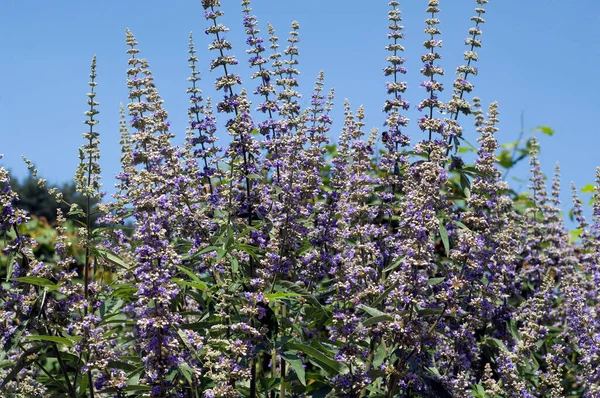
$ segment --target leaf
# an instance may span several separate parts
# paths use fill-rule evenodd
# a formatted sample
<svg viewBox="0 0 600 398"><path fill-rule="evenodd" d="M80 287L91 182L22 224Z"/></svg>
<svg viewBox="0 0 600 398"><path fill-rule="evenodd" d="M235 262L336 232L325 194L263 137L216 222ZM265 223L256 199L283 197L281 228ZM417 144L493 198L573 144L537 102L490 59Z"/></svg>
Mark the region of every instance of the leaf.
<svg viewBox="0 0 600 398"><path fill-rule="evenodd" d="M219 249L219 247L215 246L209 246L205 248L195 253L194 252L194 256L196 256L204 254L210 252L215 251Z"/></svg>
<svg viewBox="0 0 600 398"><path fill-rule="evenodd" d="M555 131L551 128L548 126L538 126L532 131L539 131L546 135L551 136L555 135Z"/></svg>
<svg viewBox="0 0 600 398"><path fill-rule="evenodd" d="M322 306L318 300L309 292L302 287L292 282L283 280L280 280L275 283L285 290L293 292L298 294L306 298L309 303L316 307L323 312L327 314L327 312Z"/></svg>
<svg viewBox="0 0 600 398"><path fill-rule="evenodd" d="M592 184L588 184L581 188L581 192L584 193L594 193L595 189L595 186Z"/></svg>
<svg viewBox="0 0 600 398"><path fill-rule="evenodd" d="M383 272L388 272L398 267L404 259L405 258L404 256L400 256L390 265L383 270Z"/></svg>
<svg viewBox="0 0 600 398"><path fill-rule="evenodd" d="M138 366L136 365L130 364L126 362L120 361L109 361L108 364L109 367L123 370L127 372L130 372L136 370Z"/></svg>
<svg viewBox="0 0 600 398"><path fill-rule="evenodd" d="M452 221L452 223L453 223L459 227L459 228L464 229L470 231L470 230L466 225L459 221Z"/></svg>
<svg viewBox="0 0 600 398"><path fill-rule="evenodd" d="M471 191L469 187L465 187L463 190L463 192L466 198L470 198L471 196Z"/></svg>
<svg viewBox="0 0 600 398"><path fill-rule="evenodd" d="M24 339L36 341L46 341L55 343L65 345L69 347L73 347L73 341L67 338L58 336L38 335L30 335L28 336L24 336Z"/></svg>
<svg viewBox="0 0 600 398"><path fill-rule="evenodd" d="M498 162L502 167L507 169L511 168L514 164L515 163L513 160L511 152L507 150L502 150L498 157Z"/></svg>
<svg viewBox="0 0 600 398"><path fill-rule="evenodd" d="M372 306L376 306L380 304L389 294L389 293L397 287L397 283L394 283L383 292L376 300L371 303Z"/></svg>
<svg viewBox="0 0 600 398"><path fill-rule="evenodd" d="M583 229L579 228L580 229L569 230L569 239L570 243L574 243L575 242L580 238L583 233Z"/></svg>
<svg viewBox="0 0 600 398"><path fill-rule="evenodd" d="M12 276L14 266L15 256L16 258L15 252L11 251L8 256L6 264L7 264L6 278L6 282L8 282Z"/></svg>
<svg viewBox="0 0 600 398"><path fill-rule="evenodd" d="M104 259L110 263L120 267L124 269L129 269L130 267L123 259L116 254L110 251L104 249L98 248L95 249L95 250L98 256Z"/></svg>
<svg viewBox="0 0 600 398"><path fill-rule="evenodd" d="M208 290L208 286L203 282L195 283L197 282L191 282L175 278L170 279L177 284L181 286L187 286L195 288L199 290L204 291Z"/></svg>
<svg viewBox="0 0 600 398"><path fill-rule="evenodd" d="M358 307L370 315L375 317L376 316L380 316L385 315L385 313L375 308L370 307L362 304L361 303Z"/></svg>
<svg viewBox="0 0 600 398"><path fill-rule="evenodd" d="M230 256L231 262L232 273L235 274L238 272L239 268L239 264L238 260L234 256Z"/></svg>
<svg viewBox="0 0 600 398"><path fill-rule="evenodd" d="M24 276L26 277L13 278L12 280L17 282L49 288L50 290L54 290L58 289L57 285L53 282L48 279L34 276Z"/></svg>
<svg viewBox="0 0 600 398"><path fill-rule="evenodd" d="M203 284L204 282L201 281L194 272L184 267L179 265L175 265L176 268L183 272L191 278L194 282L199 284Z"/></svg>
<svg viewBox="0 0 600 398"><path fill-rule="evenodd" d="M518 330L516 323L514 319L511 319L511 320L507 322L507 329L510 333L515 339L517 341L521 340L520 339L519 333Z"/></svg>
<svg viewBox="0 0 600 398"><path fill-rule="evenodd" d="M443 313L443 309L439 308L424 308L416 311L422 316L439 315Z"/></svg>
<svg viewBox="0 0 600 398"><path fill-rule="evenodd" d="M463 190L468 189L470 189L471 185L471 183L466 174L462 173L460 173L460 181L461 187Z"/></svg>
<svg viewBox="0 0 600 398"><path fill-rule="evenodd" d="M448 232L441 219L439 219L439 228L441 239L445 249L446 256L449 256L450 247L449 242L448 236Z"/></svg>
<svg viewBox="0 0 600 398"><path fill-rule="evenodd" d="M272 302L280 302L284 300L285 299L298 297L302 297L302 295L297 293L293 293L275 292L277 293L269 294L265 295L265 298Z"/></svg>
<svg viewBox="0 0 600 398"><path fill-rule="evenodd" d="M101 393L116 393L120 391L128 392L131 391L151 391L151 387L150 386L142 385L129 385L125 387L117 389L117 388L112 387L99 391Z"/></svg>
<svg viewBox="0 0 600 398"><path fill-rule="evenodd" d="M84 397L86 396L89 383L89 379L90 373L86 373L82 375L81 381L78 386L79 396Z"/></svg>
<svg viewBox="0 0 600 398"><path fill-rule="evenodd" d="M496 338L488 337L485 340L485 342L494 347L500 348L502 351L509 352L509 351L505 344L500 340Z"/></svg>
<svg viewBox="0 0 600 398"><path fill-rule="evenodd" d="M434 278L431 278L427 280L428 285L433 286L442 283L445 279L445 277L438 277Z"/></svg>
<svg viewBox="0 0 600 398"><path fill-rule="evenodd" d="M316 365L320 367L326 372L331 375L335 375L341 373L342 369L342 364L328 357L317 349L311 346L303 344L297 343L287 343L285 346L286 349L299 351L307 355Z"/></svg>
<svg viewBox="0 0 600 398"><path fill-rule="evenodd" d="M181 362L178 364L178 368L180 372L188 382L191 386L193 383L193 378L194 372L192 368L185 362Z"/></svg>
<svg viewBox="0 0 600 398"><path fill-rule="evenodd" d="M362 322L362 325L366 327L369 326L383 322L389 322L394 320L394 318L393 317L389 315L383 314L384 315L374 316Z"/></svg>
<svg viewBox="0 0 600 398"><path fill-rule="evenodd" d="M299 379L303 386L306 386L306 373L303 364L302 360L296 355L292 352L286 352L280 355L294 370Z"/></svg>

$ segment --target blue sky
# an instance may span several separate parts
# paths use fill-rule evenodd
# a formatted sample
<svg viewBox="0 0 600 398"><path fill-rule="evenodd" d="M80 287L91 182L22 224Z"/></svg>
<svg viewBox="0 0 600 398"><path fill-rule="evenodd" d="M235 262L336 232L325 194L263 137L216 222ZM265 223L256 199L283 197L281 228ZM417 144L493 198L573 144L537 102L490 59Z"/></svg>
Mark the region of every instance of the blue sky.
<svg viewBox="0 0 600 398"><path fill-rule="evenodd" d="M102 159L105 190L110 191L119 168L118 103L127 101L125 28L129 27L137 37L142 56L148 59L178 142L183 140L187 119L187 49L189 32L194 31L203 80L201 86L206 95L213 95L212 85L219 72L209 73L208 66L213 55L206 49L210 39L203 33L206 26L200 0L63 0L51 2L35 0L2 0L0 7L0 105L2 165L12 170L15 176L22 177L27 173L20 155L26 155L37 165L43 177L58 183L71 179L77 164L77 148L81 145L89 66L93 54L98 56L98 93ZM478 76L473 79L475 93L486 107L491 101L498 101L501 121L498 137L502 143L517 139L523 112L527 137L536 126L547 125L556 131L553 137L541 136L541 161L545 172L551 175L556 161L561 162L565 208L570 207L568 184L573 181L580 187L594 181L595 167L599 164L600 133L597 123L599 80L595 75L600 64L600 47L597 30L600 25L600 3L596 0L491 0L486 9ZM333 115L337 120L331 137L337 138L343 115L343 99L348 98L355 110L361 104L366 107L367 127L382 127L384 116L381 110L385 97L385 78L381 72L386 54L387 1L330 0L255 0L253 6L260 28L266 37L266 21L273 24L283 46L293 20L300 22L300 84L306 106L319 70L325 70L326 87L336 87L336 105ZM443 43L441 64L446 70L445 85L450 92L455 68L461 64L464 44L475 4L474 0L442 0L440 18ZM415 106L425 93L419 86L425 11L427 0L401 1L406 35L405 42L409 87L406 98ZM249 79L240 1L222 0L225 17L221 21L231 29L228 37L240 62L237 69L250 91L257 85ZM415 123L414 111L408 132L414 142L423 137ZM461 118L467 138L475 142L471 119ZM514 172L512 176L527 177L525 166ZM526 184L512 181L515 188L526 189Z"/></svg>

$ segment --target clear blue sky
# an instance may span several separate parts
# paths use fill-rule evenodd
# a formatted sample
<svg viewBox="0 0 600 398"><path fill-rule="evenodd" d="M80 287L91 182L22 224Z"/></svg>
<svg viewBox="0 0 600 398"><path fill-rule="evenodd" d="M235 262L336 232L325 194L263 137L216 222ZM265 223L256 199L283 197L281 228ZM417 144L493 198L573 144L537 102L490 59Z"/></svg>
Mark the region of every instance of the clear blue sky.
<svg viewBox="0 0 600 398"><path fill-rule="evenodd" d="M113 177L119 170L118 103L127 101L125 28L129 27L137 37L142 56L148 58L179 143L183 140L187 119L187 49L189 32L194 31L202 75L202 88L208 96L217 73L208 73L208 65L213 56L206 48L210 39L203 32L206 26L200 0L60 0L51 2L35 0L3 0L0 4L0 105L2 165L11 169L18 178L26 175L26 169L20 158L23 153L36 163L43 177L52 182L63 182L72 178L77 162L77 148L81 145L89 66L93 54L98 56L98 93L102 159L105 190L112 191ZM473 79L475 91L485 106L494 100L499 102L501 124L498 136L501 143L515 140L519 133L521 112L525 115L526 135L538 125L548 125L556 131L555 137L540 136L542 147L541 159L545 173L552 174L555 161L561 162L565 208L570 207L569 184L573 180L579 187L594 181L595 166L600 165L600 132L598 123L600 47L597 30L600 25L600 2L596 0L491 0L486 9L478 76ZM343 112L343 100L347 97L355 108L362 104L366 107L367 127L381 127L384 119L381 109L386 97L382 69L384 65L388 1L326 0L254 0L253 9L266 38L266 22L272 22L283 43L293 20L300 22L300 81L304 104L308 103L315 78L322 68L326 73L326 88L335 87L337 95L333 136L337 138ZM475 0L442 0L440 16L443 46L441 64L446 70L445 88L450 92L455 68L462 63L463 43L471 23ZM406 36L405 41L409 88L406 98L415 106L425 93L419 86L424 23L426 0L401 0ZM232 30L228 36L240 61L236 71L242 75L249 91L258 84L250 81L239 0L222 0L225 15L222 22ZM413 114L410 132L413 143L422 137ZM468 139L475 141L471 120L462 119ZM527 177L525 168L512 175ZM512 182L515 187L525 189L523 184Z"/></svg>

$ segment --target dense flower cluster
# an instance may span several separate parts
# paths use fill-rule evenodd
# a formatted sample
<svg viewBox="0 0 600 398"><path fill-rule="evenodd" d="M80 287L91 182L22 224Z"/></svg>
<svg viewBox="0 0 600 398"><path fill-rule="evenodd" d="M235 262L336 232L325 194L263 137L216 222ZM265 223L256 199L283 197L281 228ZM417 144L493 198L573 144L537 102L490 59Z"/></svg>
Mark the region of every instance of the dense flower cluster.
<svg viewBox="0 0 600 398"><path fill-rule="evenodd" d="M30 217L20 208L7 171L0 168L0 229L3 235L0 304L0 395L24 397L338 397L598 397L600 389L600 168L597 173L592 222L585 221L582 202L573 186L573 216L579 226L573 235L567 231L560 212L560 182L558 165L549 194L538 158L539 142L530 140L531 194L520 207L497 166L499 105L493 102L484 113L480 99L471 96L486 1L477 0L464 58L445 102L438 13L444 2L427 0L421 89L420 118L412 125L405 115L408 109L400 2L390 1L385 87L388 97L383 108L382 131L365 129L365 110L344 101L345 119L336 145L330 144L334 90L325 91L325 72L319 73L307 107L303 108L298 84L299 24L295 21L282 53L274 28L268 24L268 47L249 0L241 2L248 57L255 89L243 88L232 43L226 39L220 0L201 0L211 50L215 55L208 68L219 73L214 83L219 99L203 98L200 64L192 34L189 43L189 122L183 146L177 146L147 59L141 58L133 32L126 30L128 103L121 107L121 166L115 195L86 213L74 204L66 216L59 212L53 244L43 255L33 251L42 241L24 233ZM101 199L96 62L92 59L84 137L75 178L77 189L89 202ZM478 136L477 158L469 165L459 156L467 126ZM74 228L82 260L79 267L67 230ZM222 148L218 145L217 130L224 128L231 138ZM92 215L100 213L100 225L92 225ZM78 215L78 225L66 220Z"/></svg>

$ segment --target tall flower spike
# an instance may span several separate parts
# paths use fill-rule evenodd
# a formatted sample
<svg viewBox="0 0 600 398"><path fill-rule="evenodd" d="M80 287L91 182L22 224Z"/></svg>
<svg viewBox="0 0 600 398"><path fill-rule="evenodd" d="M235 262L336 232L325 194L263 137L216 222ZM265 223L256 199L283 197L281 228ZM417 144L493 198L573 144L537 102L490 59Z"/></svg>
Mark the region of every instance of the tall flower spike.
<svg viewBox="0 0 600 398"><path fill-rule="evenodd" d="M478 38L482 32L479 25L485 23L485 20L481 17L486 11L481 7L486 4L489 0L476 0L478 7L474 10L477 14L470 19L475 22L475 26L469 29L469 37L465 40L465 44L471 47L464 54L464 59L467 63L458 67L456 72L457 76L453 84L454 90L452 98L447 104L447 108L450 113L450 118L456 120L461 112L466 115L472 112L469 102L463 99L465 93L470 93L473 89L473 85L467 80L470 75L477 76L477 68L473 67L472 63L478 61L478 55L474 50L481 47L481 42Z"/></svg>
<svg viewBox="0 0 600 398"><path fill-rule="evenodd" d="M328 114L331 107L331 103L326 101L326 97L322 94L324 77L324 72L320 70L311 99L311 106L306 109L308 115L306 118L309 123L312 123L308 129L308 139L311 144L318 146L329 141L326 135L330 128L332 121ZM333 90L328 96L330 102L333 98Z"/></svg>
<svg viewBox="0 0 600 398"><path fill-rule="evenodd" d="M477 38L482 34L479 25L486 21L481 17L486 11L481 7L486 4L489 0L476 0L478 6L475 10L477 14L470 19L475 22L475 26L469 29L469 37L465 40L465 44L471 48L463 54L466 64L458 67L456 72L457 76L453 84L454 90L451 98L446 104L446 108L449 113L449 117L445 118L445 135L448 145L446 153L448 156L453 144L456 152L460 144L459 137L462 137L462 130L457 122L458 117L460 113L467 115L471 113L471 104L464 97L465 93L470 93L473 89L473 84L467 80L470 75L477 75L477 69L470 64L478 60L478 56L474 49L481 47L481 41Z"/></svg>
<svg viewBox="0 0 600 398"><path fill-rule="evenodd" d="M299 86L296 77L300 73L296 67L298 63L297 57L299 53L296 44L299 41L298 36L299 24L295 20L292 24L292 30L288 39L289 46L284 50L284 54L290 58L280 61L273 62L274 74L278 76L275 83L283 89L278 94L278 98L282 104L279 113L285 120L285 125L281 126L283 132L289 132L292 128L297 129L300 124L300 119L301 109L298 100L302 95L295 89ZM279 67L275 67L276 63Z"/></svg>
<svg viewBox="0 0 600 398"><path fill-rule="evenodd" d="M219 67L223 67L224 75L216 79L215 83L215 87L217 91L223 90L224 94L223 100L217 104L217 111L228 113L237 112L238 101L237 100L237 95L234 94L233 87L242 84L240 76L229 72L228 68L238 64L238 60L233 55L226 55L225 51L233 49L231 43L225 39L224 34L230 30L222 24L217 23L217 19L225 14L217 8L221 6L219 0L207 0L201 2L205 11L204 16L207 21L212 21L212 25L205 30L206 35L214 35L215 38L208 48L212 51L218 51L217 57L211 61L210 68L211 71Z"/></svg>
<svg viewBox="0 0 600 398"><path fill-rule="evenodd" d="M130 124L136 131L132 136L134 164L144 164L148 168L153 167L152 163L159 162L162 155L150 162L152 150L160 151L162 144L174 136L168 132L170 124L167 120L168 114L162 105L163 101L155 87L154 80L147 61L142 58L135 58L139 51L136 47L138 43L131 31L126 29L126 44L130 47L126 52L131 55L128 61L129 68L127 72L127 85L129 89L129 101L127 105L129 113L132 118Z"/></svg>
<svg viewBox="0 0 600 398"><path fill-rule="evenodd" d="M99 163L100 154L98 146L99 144L99 134L94 131L94 126L99 122L94 117L100 112L95 108L100 104L95 101L96 73L96 55L92 59L89 85L91 89L87 95L88 99L87 102L90 108L84 114L89 118L83 122L89 126L89 131L83 134L83 138L88 142L80 148L80 162L75 175L76 188L78 192L93 199L101 199L103 195L100 189L101 185L100 181L101 175L101 169ZM91 208L85 211L91 211Z"/></svg>
<svg viewBox="0 0 600 398"><path fill-rule="evenodd" d="M269 169L274 163L276 173L275 175L277 184L280 185L281 172L279 163L280 151L279 152L281 126L280 122L274 119L274 114L280 111L275 88L271 83L271 71L262 65L268 64L269 60L261 55L265 50L263 45L264 39L256 35L261 32L256 28L257 22L255 16L251 15L250 0L244 0L242 3L244 15L244 25L247 36L246 42L250 48L246 52L251 55L249 61L250 67L256 69L252 76L252 79L260 78L260 85L255 89L254 94L264 96L264 101L255 109L267 115L267 119L259 123L257 127L260 133L264 135L266 139L263 143L268 152L268 159L264 165Z"/></svg>
<svg viewBox="0 0 600 398"><path fill-rule="evenodd" d="M268 97L276 92L275 88L271 83L271 72L262 66L270 61L261 55L265 50L263 44L265 40L261 37L257 36L260 30L256 29L257 22L256 17L249 14L252 10L249 6L251 1L245 0L242 3L244 15L244 24L247 36L246 42L251 49L245 50L250 56L249 62L251 68L258 68L253 74L252 79L261 78L261 83L253 93L264 97L264 102L257 107L256 109L264 113L268 113L268 120L259 124L259 131L265 135L271 132L275 135L276 127L276 123L273 119L273 113L279 110L276 100Z"/></svg>
<svg viewBox="0 0 600 398"><path fill-rule="evenodd" d="M245 0L242 2L244 17L244 22L245 32L247 36L246 43L251 48L245 51L250 55L249 64L250 62L250 67L258 67L259 71L254 73L253 78L261 77L263 81L258 90L258 94L264 95L263 90L267 90L267 94L274 91L265 88L269 86L270 72L261 66L269 62L270 61L261 55L265 50L263 45L264 39L257 35L261 32L256 28L257 24L256 16L249 14L253 10L250 7L250 0Z"/></svg>
<svg viewBox="0 0 600 398"><path fill-rule="evenodd" d="M213 193L213 187L211 178L215 173L215 168L211 163L211 159L216 155L217 151L214 145L216 138L213 134L217 131L214 118L208 114L206 107L203 103L202 92L197 83L200 79L200 71L196 69L197 58L192 33L190 33L188 62L191 70L191 75L187 80L192 84L185 92L190 95L190 106L188 110L189 121L190 125L186 142L186 146L193 151L193 157L202 159L203 167L198 177L203 180L211 193ZM199 144L200 148L196 148Z"/></svg>
<svg viewBox="0 0 600 398"><path fill-rule="evenodd" d="M409 145L409 138L401 132L401 128L407 126L409 120L400 114L400 109L409 110L409 103L402 99L402 95L405 91L407 87L406 82L400 80L400 75L407 73L404 65L405 59L399 56L399 52L404 51L404 47L399 44L399 40L404 38L402 31L405 28L399 24L402 19L398 1L392 1L388 4L393 8L388 13L389 26L390 31L387 35L389 40L393 40L393 43L387 45L385 49L392 54L385 59L390 64L383 69L384 76L393 76L393 82L386 82L387 91L392 97L386 101L383 110L387 115L385 123L389 131L382 134L382 138L389 152L395 152L399 150L399 147L404 147Z"/></svg>
<svg viewBox="0 0 600 398"><path fill-rule="evenodd" d="M217 23L217 19L225 14L217 8L222 4L217 0L204 0L202 4L205 10L205 18L213 23L205 30L205 34L212 34L216 37L209 46L209 50L218 50L219 54L216 59L211 62L211 71L222 65L225 75L216 79L216 91L224 90L224 99L217 104L217 111L227 113L235 113L235 118L230 119L227 123L228 129L234 137L233 145L235 149L230 145L229 154L237 156L239 151L243 161L243 167L245 175L246 194L247 202L244 210L248 218L248 224L252 226L252 205L251 201L252 181L248 176L253 168L253 162L254 150L247 145L252 142L251 131L255 128L249 110L249 102L246 97L234 93L233 86L242 84L240 76L229 72L228 67L238 64L237 58L225 54L224 50L231 50L232 46L222 35L230 30L223 25ZM244 132L242 128L250 129ZM251 259L251 264L255 260ZM243 105L244 109L240 110Z"/></svg>
<svg viewBox="0 0 600 398"><path fill-rule="evenodd" d="M442 120L433 116L436 109L439 113L444 110L444 103L438 99L438 93L443 91L443 84L436 80L436 76L444 74L444 70L434 62L442 57L436 50L442 46L442 41L436 38L441 33L437 27L440 22L435 16L439 11L439 0L429 0L427 11L431 16L425 20L426 24L425 33L429 35L429 39L422 44L429 51L420 58L425 66L421 69L421 73L429 80L422 81L421 86L425 88L428 94L427 98L420 102L417 108L420 111L425 110L426 114L420 118L418 123L421 130L428 132L428 141L432 141L434 132L444 134L444 124Z"/></svg>

